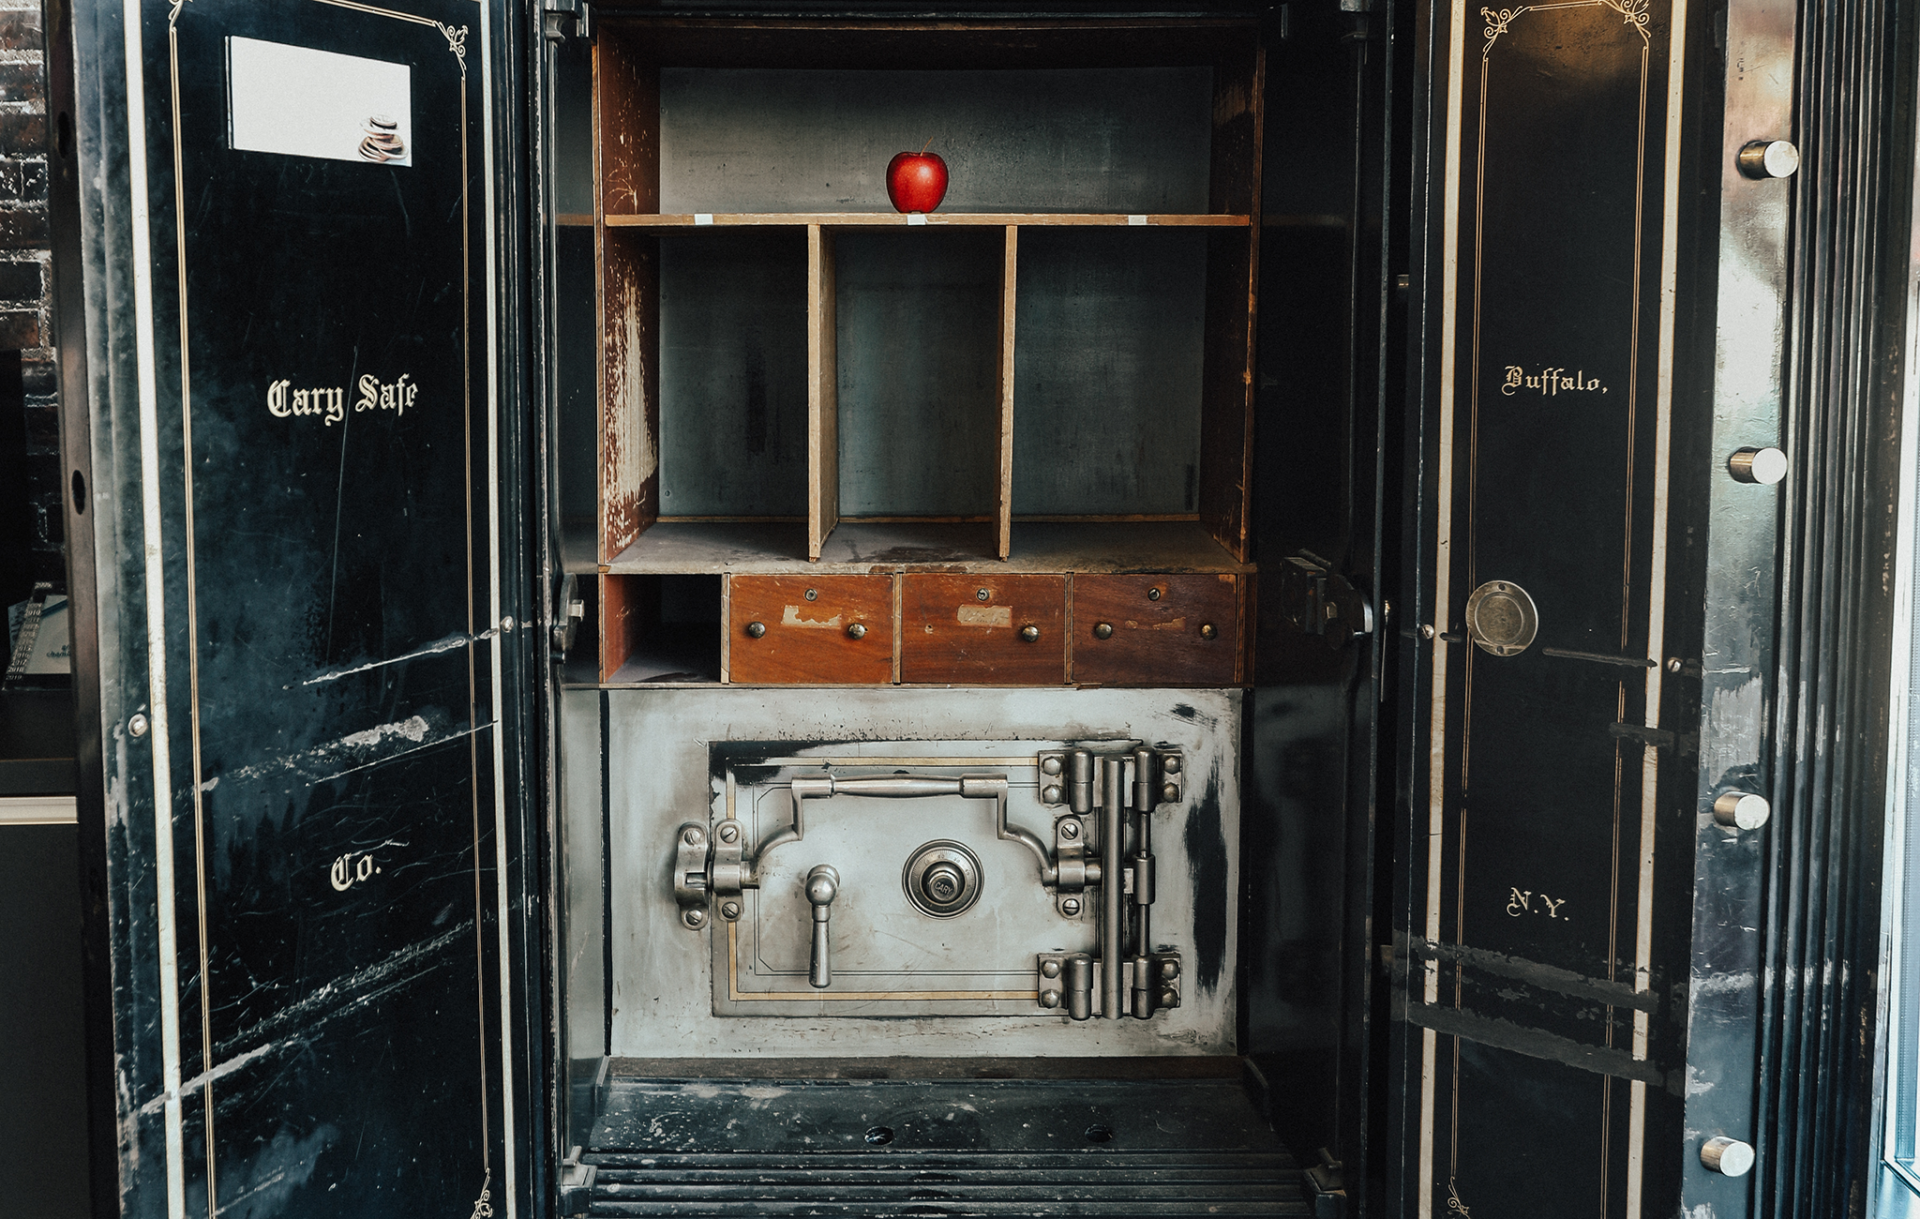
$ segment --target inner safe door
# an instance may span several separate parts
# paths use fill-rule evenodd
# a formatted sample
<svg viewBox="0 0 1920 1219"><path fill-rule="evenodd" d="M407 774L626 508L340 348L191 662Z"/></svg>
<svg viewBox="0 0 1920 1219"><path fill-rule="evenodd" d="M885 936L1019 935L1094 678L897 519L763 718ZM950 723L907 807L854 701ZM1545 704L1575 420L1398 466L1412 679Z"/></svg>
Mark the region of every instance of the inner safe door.
<svg viewBox="0 0 1920 1219"><path fill-rule="evenodd" d="M959 1044L993 1055L1220 1054L1233 1052L1237 791L1238 692L905 690L820 697L818 691L606 691L613 1054L643 1057L953 1054Z"/></svg>

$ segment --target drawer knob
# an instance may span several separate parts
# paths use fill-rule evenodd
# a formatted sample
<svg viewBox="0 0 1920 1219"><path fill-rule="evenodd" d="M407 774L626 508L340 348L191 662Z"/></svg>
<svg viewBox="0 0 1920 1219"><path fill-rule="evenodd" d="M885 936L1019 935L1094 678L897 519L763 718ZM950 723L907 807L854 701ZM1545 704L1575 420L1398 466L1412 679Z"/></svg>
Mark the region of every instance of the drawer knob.
<svg viewBox="0 0 1920 1219"><path fill-rule="evenodd" d="M745 628L745 632L749 638L759 639L766 634L766 627L764 623L759 621L750 621Z"/></svg>
<svg viewBox="0 0 1920 1219"><path fill-rule="evenodd" d="M1218 633L1217 629L1213 623L1203 623L1199 628L1199 635L1204 640L1212 640L1216 638Z"/></svg>
<svg viewBox="0 0 1920 1219"><path fill-rule="evenodd" d="M1110 623L1102 622L1096 624L1093 629L1092 633L1095 638L1103 640L1108 639L1113 635L1113 628Z"/></svg>
<svg viewBox="0 0 1920 1219"><path fill-rule="evenodd" d="M867 629L864 624L856 622L848 626L846 634L851 638L855 640L863 639L867 633Z"/></svg>
<svg viewBox="0 0 1920 1219"><path fill-rule="evenodd" d="M1018 636L1024 641L1030 643L1037 641L1040 636L1040 629L1035 625L1028 624L1022 627Z"/></svg>

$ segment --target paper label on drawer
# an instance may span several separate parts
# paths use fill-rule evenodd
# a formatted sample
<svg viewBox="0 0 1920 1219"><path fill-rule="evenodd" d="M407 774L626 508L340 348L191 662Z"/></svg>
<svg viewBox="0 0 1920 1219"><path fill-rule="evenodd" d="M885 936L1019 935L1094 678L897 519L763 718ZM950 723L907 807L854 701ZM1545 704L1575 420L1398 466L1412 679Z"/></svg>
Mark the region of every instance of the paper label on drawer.
<svg viewBox="0 0 1920 1219"><path fill-rule="evenodd" d="M824 629L838 629L842 624L842 617L838 614L826 619L802 616L802 607L798 605L786 605L783 612L782 625L801 628Z"/></svg>
<svg viewBox="0 0 1920 1219"><path fill-rule="evenodd" d="M1001 627L1011 627L1013 609L1009 606L998 606L974 604L961 604L956 611L956 619L960 624L974 626Z"/></svg>
<svg viewBox="0 0 1920 1219"><path fill-rule="evenodd" d="M410 166L413 147L409 65L242 37L228 37L231 147L241 150L392 165Z"/></svg>

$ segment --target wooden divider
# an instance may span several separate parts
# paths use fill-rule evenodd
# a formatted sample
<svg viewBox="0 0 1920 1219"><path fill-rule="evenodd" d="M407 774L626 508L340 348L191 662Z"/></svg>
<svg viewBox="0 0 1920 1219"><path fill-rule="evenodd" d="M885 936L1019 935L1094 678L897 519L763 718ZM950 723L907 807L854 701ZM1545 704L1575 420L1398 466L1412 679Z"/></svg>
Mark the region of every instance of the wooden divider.
<svg viewBox="0 0 1920 1219"><path fill-rule="evenodd" d="M1005 229L1003 272L999 320L999 345L997 373L998 422L997 533L997 557L1007 559L1011 551L1012 474L1014 439L1014 404L1018 226L1010 223Z"/></svg>
<svg viewBox="0 0 1920 1219"><path fill-rule="evenodd" d="M832 231L818 224L808 225L808 304L807 327L808 374L808 558L817 561L821 556L824 542L839 521L839 500L837 370L834 248Z"/></svg>

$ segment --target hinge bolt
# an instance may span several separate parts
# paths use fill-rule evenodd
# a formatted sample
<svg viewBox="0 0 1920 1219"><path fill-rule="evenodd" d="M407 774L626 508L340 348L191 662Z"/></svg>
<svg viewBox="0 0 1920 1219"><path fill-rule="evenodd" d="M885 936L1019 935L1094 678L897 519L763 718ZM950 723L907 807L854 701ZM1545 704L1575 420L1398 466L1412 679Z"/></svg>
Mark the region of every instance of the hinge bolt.
<svg viewBox="0 0 1920 1219"><path fill-rule="evenodd" d="M698 828L689 826L683 833L683 841L690 846L701 844L704 835Z"/></svg>
<svg viewBox="0 0 1920 1219"><path fill-rule="evenodd" d="M742 911L739 903L735 901L728 901L722 904L721 910L722 916L729 920L737 919Z"/></svg>
<svg viewBox="0 0 1920 1219"><path fill-rule="evenodd" d="M1081 911L1081 901L1077 898L1070 897L1062 900L1061 907L1063 914L1070 917L1078 916Z"/></svg>

